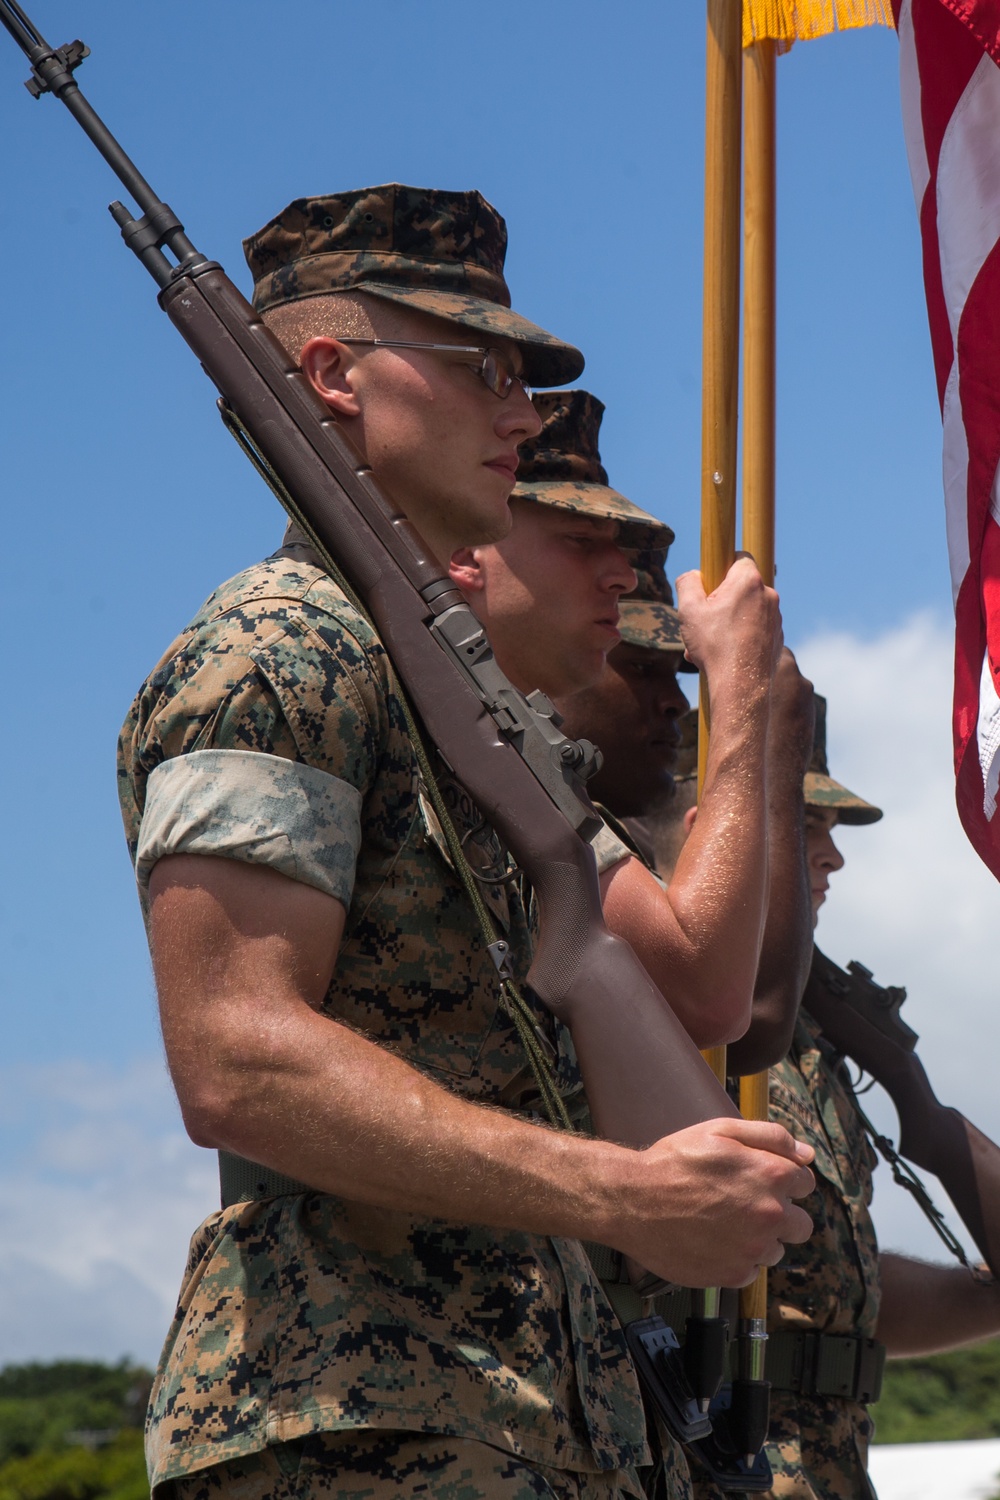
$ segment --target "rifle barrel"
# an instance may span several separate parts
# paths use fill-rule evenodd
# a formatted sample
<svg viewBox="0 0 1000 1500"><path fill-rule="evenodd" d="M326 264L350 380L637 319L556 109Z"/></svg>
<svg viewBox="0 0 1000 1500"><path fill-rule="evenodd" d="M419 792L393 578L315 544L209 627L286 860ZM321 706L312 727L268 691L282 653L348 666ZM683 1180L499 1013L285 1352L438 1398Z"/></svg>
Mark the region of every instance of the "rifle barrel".
<svg viewBox="0 0 1000 1500"><path fill-rule="evenodd" d="M25 54L32 66L32 76L25 85L36 98L49 91L57 96L74 117L140 209L143 218L136 219L118 202L109 206L125 240L162 289L182 270L207 261L184 233L184 227L153 189L83 94L72 73L90 52L79 40L56 49L50 46L15 0L0 0L0 21ZM161 252L165 245L174 257L173 262Z"/></svg>

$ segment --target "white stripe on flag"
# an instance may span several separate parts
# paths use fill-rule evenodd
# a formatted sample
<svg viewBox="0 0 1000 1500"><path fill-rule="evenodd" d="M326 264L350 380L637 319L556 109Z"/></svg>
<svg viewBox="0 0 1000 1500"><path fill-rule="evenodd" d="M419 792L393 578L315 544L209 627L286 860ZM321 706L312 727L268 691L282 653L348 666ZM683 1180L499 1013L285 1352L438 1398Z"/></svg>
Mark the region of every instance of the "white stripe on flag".
<svg viewBox="0 0 1000 1500"><path fill-rule="evenodd" d="M975 279L1000 236L1000 158L993 126L1000 115L1000 70L988 55L983 56L958 102L943 136L937 172L937 218L943 288L953 339L957 340L958 324Z"/></svg>
<svg viewBox="0 0 1000 1500"><path fill-rule="evenodd" d="M977 732L978 750L984 785L984 813L987 820L991 821L996 813L998 789L1000 785L1000 701L995 688L987 650L984 658L981 676Z"/></svg>
<svg viewBox="0 0 1000 1500"><path fill-rule="evenodd" d="M917 212L919 221L924 195L931 176L924 139L921 110L921 89L912 16L912 0L904 0L897 24L900 47L900 83L904 136Z"/></svg>
<svg viewBox="0 0 1000 1500"><path fill-rule="evenodd" d="M945 502L946 532L953 593L953 605L957 606L958 595L970 562L970 545L968 531L968 500L967 495L969 447L959 395L959 373L957 361L953 361L947 382L942 411L943 430L942 471Z"/></svg>

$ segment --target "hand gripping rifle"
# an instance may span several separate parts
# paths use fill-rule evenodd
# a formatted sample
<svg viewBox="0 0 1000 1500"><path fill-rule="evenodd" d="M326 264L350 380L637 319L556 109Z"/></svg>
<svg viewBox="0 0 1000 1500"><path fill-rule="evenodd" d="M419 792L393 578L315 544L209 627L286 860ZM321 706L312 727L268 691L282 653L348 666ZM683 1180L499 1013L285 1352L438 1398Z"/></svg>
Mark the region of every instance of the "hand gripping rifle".
<svg viewBox="0 0 1000 1500"><path fill-rule="evenodd" d="M834 1047L859 1065L887 1090L896 1108L900 1124L899 1155L937 1176L994 1276L1000 1275L1000 1148L955 1109L939 1103L915 1048L919 1037L898 1014L907 992L901 987L881 987L863 965L852 960L846 972L815 948L812 967L802 1004ZM912 1193L948 1247L966 1264L965 1255L920 1183L898 1159L894 1148L865 1123L877 1146L890 1163L897 1181Z"/></svg>
<svg viewBox="0 0 1000 1500"><path fill-rule="evenodd" d="M291 514L333 559L363 602L432 741L529 877L539 903L541 933L527 980L540 998L571 1030L596 1131L605 1138L640 1149L684 1126L738 1113L628 945L610 934L603 921L594 854L588 842L601 826L577 772L592 750L561 735L552 706L539 692L524 698L500 672L481 626L410 523L385 499L300 371L218 264L195 249L173 211L157 197L81 93L72 75L89 51L80 41L55 49L45 42L15 0L0 0L0 20L32 63L27 88L36 98L51 92L65 104L139 206L140 218L116 201L110 208L124 240L159 285L159 303L198 358L244 436L244 446L278 476Z"/></svg>

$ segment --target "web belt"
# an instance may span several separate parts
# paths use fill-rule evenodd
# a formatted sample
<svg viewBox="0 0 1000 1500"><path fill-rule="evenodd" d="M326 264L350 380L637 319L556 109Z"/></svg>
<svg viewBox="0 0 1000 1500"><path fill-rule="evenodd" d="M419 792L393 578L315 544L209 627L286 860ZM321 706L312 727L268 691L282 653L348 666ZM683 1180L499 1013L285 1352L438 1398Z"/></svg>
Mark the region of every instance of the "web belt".
<svg viewBox="0 0 1000 1500"><path fill-rule="evenodd" d="M775 1389L789 1391L806 1396L832 1396L871 1405L880 1398L887 1347L874 1339L859 1336L783 1330L769 1334L766 1349L766 1377Z"/></svg>
<svg viewBox="0 0 1000 1500"><path fill-rule="evenodd" d="M796 1331L781 1330L769 1334L766 1349L766 1378L774 1389L808 1396L831 1396L872 1405L880 1398L886 1354L886 1346L873 1339L856 1335L827 1334L812 1330ZM629 1284L620 1253L594 1243L583 1244L620 1323L624 1324L655 1314L663 1318L683 1344L687 1319L692 1315L692 1295L688 1288L673 1287L651 1299L642 1299ZM730 1356L734 1354L735 1344L730 1345Z"/></svg>
<svg viewBox="0 0 1000 1500"><path fill-rule="evenodd" d="M221 1202L224 1209L238 1203L289 1195L295 1195L314 1191L305 1184L226 1151L218 1151Z"/></svg>

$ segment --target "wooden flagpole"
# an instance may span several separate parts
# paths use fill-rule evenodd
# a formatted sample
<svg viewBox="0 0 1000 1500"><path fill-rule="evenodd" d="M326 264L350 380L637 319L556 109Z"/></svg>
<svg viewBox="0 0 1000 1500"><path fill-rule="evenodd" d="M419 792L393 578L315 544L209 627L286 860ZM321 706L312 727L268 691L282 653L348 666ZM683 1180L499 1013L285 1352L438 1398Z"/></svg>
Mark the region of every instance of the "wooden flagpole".
<svg viewBox="0 0 1000 1500"><path fill-rule="evenodd" d="M754 557L766 585L774 585L775 492L776 184L775 42L761 39L744 51L744 257L742 517L742 548ZM762 1267L755 1281L740 1293L741 1318L755 1322L760 1369L753 1378L762 1379L767 1307L767 1272ZM740 1109L745 1118L765 1121L768 1116L768 1072L740 1079Z"/></svg>
<svg viewBox="0 0 1000 1500"><path fill-rule="evenodd" d="M742 60L742 0L707 0L705 212L703 310L702 449L701 504L701 568L705 590L710 593L724 579L735 555L736 477L739 367L740 199ZM707 690L701 681L699 733L699 794L707 760L709 723ZM721 1082L725 1077L725 1048L712 1048L704 1054Z"/></svg>

